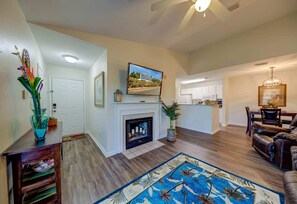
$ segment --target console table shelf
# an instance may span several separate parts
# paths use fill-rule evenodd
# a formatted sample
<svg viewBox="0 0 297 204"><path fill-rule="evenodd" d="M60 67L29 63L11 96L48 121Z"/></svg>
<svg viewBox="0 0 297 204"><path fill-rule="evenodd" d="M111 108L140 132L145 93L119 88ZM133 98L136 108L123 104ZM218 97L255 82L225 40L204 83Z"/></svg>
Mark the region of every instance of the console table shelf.
<svg viewBox="0 0 297 204"><path fill-rule="evenodd" d="M1 154L7 157L8 181L12 178L12 182L8 182L9 192L13 195L9 195L11 203L21 204L34 203L61 203L61 162L62 140L62 124L61 122L56 126L48 128L45 141L37 143L35 143L33 130L31 130L24 135L9 147L9 148ZM54 159L54 166L50 169L44 172L38 173L30 171L30 167L39 162L48 159ZM29 166L29 170L25 168Z"/></svg>

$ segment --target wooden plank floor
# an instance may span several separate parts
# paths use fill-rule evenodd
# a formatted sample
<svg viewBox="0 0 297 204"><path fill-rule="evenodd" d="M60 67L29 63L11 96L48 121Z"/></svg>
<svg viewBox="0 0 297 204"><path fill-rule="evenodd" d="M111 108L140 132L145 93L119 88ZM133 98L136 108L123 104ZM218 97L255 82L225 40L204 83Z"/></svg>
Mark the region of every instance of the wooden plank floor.
<svg viewBox="0 0 297 204"><path fill-rule="evenodd" d="M275 190L283 192L282 182L283 172L262 158L251 146L251 139L245 133L245 128L241 127L229 126L212 136L205 134L182 130L179 130L178 140L174 143L170 143L164 139L160 140L167 145L130 160L126 159L121 153L107 159L104 156L89 136L84 139L63 143L64 158L62 168L62 195L63 203L67 203L71 204L80 203L84 204L93 202L123 185L180 152L185 152L199 159L233 173L251 180Z"/></svg>

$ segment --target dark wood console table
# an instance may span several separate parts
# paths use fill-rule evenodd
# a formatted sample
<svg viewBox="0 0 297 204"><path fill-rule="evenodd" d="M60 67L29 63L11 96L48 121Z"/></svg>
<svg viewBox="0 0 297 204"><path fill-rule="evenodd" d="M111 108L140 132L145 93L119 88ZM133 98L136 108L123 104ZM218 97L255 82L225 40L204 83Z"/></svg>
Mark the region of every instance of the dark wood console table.
<svg viewBox="0 0 297 204"><path fill-rule="evenodd" d="M45 141L37 143L35 143L33 130L31 130L24 135L9 147L9 148L1 154L7 157L8 183L10 201L17 204L28 203L61 203L61 160L62 138L62 124L60 121L57 126L48 128ZM29 165L33 165L43 160L47 160L49 159L54 159L54 167L42 173L38 173L31 171L26 171L24 167ZM10 178L12 178L12 182L10 182Z"/></svg>

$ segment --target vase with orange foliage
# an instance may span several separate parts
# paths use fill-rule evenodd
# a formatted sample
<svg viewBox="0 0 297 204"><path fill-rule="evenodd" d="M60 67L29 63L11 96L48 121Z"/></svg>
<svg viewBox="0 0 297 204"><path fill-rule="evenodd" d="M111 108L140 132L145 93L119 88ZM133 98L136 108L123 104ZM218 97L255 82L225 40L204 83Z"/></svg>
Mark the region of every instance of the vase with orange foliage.
<svg viewBox="0 0 297 204"><path fill-rule="evenodd" d="M31 116L30 120L35 137L35 141L38 142L45 140L45 135L46 135L49 118L45 113L46 109L42 109L40 104L40 100L41 98L40 93L43 87L43 80L39 77L35 77L34 75L33 68L30 67L30 60L28 51L24 48L21 56L16 46L16 52L15 52L11 54L17 55L20 60L21 64L22 65L16 69L21 70L22 74L19 78L18 76L18 81L24 86L31 95L33 102L34 109L31 111L33 111L33 115Z"/></svg>

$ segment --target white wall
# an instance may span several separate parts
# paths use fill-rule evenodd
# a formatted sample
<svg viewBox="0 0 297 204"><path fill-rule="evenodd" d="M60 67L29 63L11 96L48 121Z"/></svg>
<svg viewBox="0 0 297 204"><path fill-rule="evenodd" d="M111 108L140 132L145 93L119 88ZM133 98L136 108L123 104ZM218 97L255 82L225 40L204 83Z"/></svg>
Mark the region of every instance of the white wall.
<svg viewBox="0 0 297 204"><path fill-rule="evenodd" d="M138 64L153 68L164 72L164 78L162 92L162 98L167 104L175 100L175 79L178 72L184 74L188 66L188 58L187 54L173 51L163 48L143 44L129 41L112 38L98 35L51 26L44 26L54 30L98 45L107 49L107 68L108 72L106 76L106 102L105 109L100 116L109 122L105 127L107 130L106 135L102 135L105 139L101 138L99 142L108 155L113 154L115 151L116 144L114 122L115 124L114 106L113 101L114 95L114 91L119 88L125 93L126 89L127 68L128 62L132 62ZM151 101L157 101L159 97L130 96L124 95L124 101L138 101L142 100ZM168 118L162 117L163 119L160 125L162 128L161 133L166 132L166 130L169 125Z"/></svg>
<svg viewBox="0 0 297 204"><path fill-rule="evenodd" d="M253 109L258 109L258 86L262 85L262 82L270 75L269 70L267 70L267 73L254 74L250 75L246 75L235 77L230 79L230 86L229 115L230 124L241 125L246 126L247 122L247 118L245 110L245 107L248 106ZM287 107L282 107L282 110L297 111L297 82L296 78L297 74L297 68L295 69L285 70L279 71L275 70L275 76L282 79L283 83L287 84Z"/></svg>
<svg viewBox="0 0 297 204"><path fill-rule="evenodd" d="M181 116L178 118L176 126L192 130L209 134L213 134L217 132L220 128L219 121L219 108L215 106L201 105L197 105L184 104L180 105L180 110Z"/></svg>
<svg viewBox="0 0 297 204"><path fill-rule="evenodd" d="M285 55L295 53L297 52L297 42L296 38L297 34L297 12L288 16L286 16L277 20L260 26L245 32L205 47L191 53L189 58L190 64L189 74L195 74L217 69L238 65L261 60Z"/></svg>
<svg viewBox="0 0 297 204"><path fill-rule="evenodd" d="M52 78L67 79L76 80L80 80L84 82L84 105L83 109L84 113L84 129L86 132L87 128L86 126L87 122L87 110L90 92L89 85L89 71L87 70L75 68L63 67L55 65L47 65L48 86L48 91L52 90L51 89L52 83L51 84ZM52 102L51 94L48 94L48 99L47 97L48 103L48 113L51 117L52 109L52 105L51 100Z"/></svg>
<svg viewBox="0 0 297 204"><path fill-rule="evenodd" d="M113 123L108 121L107 120L108 110L107 108L103 108L95 107L94 104L94 78L103 71L106 77L108 73L107 66L107 51L105 51L97 60L95 63L90 69L88 73L88 81L87 88L89 89L90 93L90 94L87 106L87 128L88 132L93 139L103 152L107 155L109 154L107 151L108 139L107 137L109 128L108 124ZM107 82L105 79L104 84L104 89L105 95L108 91L107 86ZM105 96L105 102L104 100L105 107L107 102L107 98Z"/></svg>
<svg viewBox="0 0 297 204"><path fill-rule="evenodd" d="M53 65L47 64L47 73L48 77L52 77L65 79L82 80L88 80L89 78L89 70L73 68L57 66L58 65Z"/></svg>
<svg viewBox="0 0 297 204"><path fill-rule="evenodd" d="M107 108L100 108L94 106L94 79L97 75L103 71L105 72L105 78L108 74L107 65L107 50L101 54L93 65L89 70L79 69L75 68L63 67L55 65L47 65L47 74L49 78L49 85L51 85L51 79L54 78L70 79L75 80L80 80L84 81L85 85L84 111L85 125L85 132L89 133L92 138L104 153L105 154L109 154L107 151L108 137L107 139L108 131L107 124L109 124L107 120L108 114ZM107 82L105 79L105 93L108 93L107 86ZM107 102L107 97L105 97L105 106ZM48 88L51 90L51 87ZM50 101L50 97L48 100ZM51 109L51 107L48 108Z"/></svg>
<svg viewBox="0 0 297 204"><path fill-rule="evenodd" d="M222 116L222 126L226 126L230 124L229 112L230 110L230 100L231 102L230 94L233 92L230 89L230 79L226 77L223 80L223 99Z"/></svg>
<svg viewBox="0 0 297 204"><path fill-rule="evenodd" d="M14 46L15 44L21 51L24 47L29 51L31 58L31 65L36 69L38 63L44 73L45 67L40 52L23 14L16 0L2 0L0 3L0 23L1 27L0 32L0 98L0 135L1 139L0 146L0 152L2 152L21 136L31 128L29 118L32 114L30 107L30 96L26 99L21 99L21 91L25 90L17 80L17 77L21 75L17 68L20 64L17 57L10 53L15 51ZM8 203L7 193L6 168L5 158L1 157L0 168L0 203Z"/></svg>

